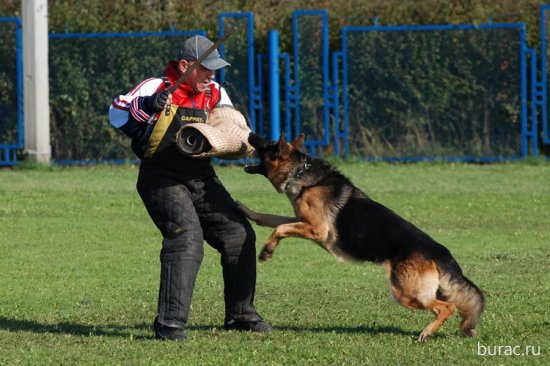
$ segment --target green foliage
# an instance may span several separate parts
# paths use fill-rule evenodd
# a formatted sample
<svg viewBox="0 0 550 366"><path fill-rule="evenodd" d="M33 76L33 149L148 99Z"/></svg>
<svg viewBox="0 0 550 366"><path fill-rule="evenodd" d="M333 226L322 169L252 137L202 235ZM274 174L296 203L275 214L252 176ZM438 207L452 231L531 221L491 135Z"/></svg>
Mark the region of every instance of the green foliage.
<svg viewBox="0 0 550 366"><path fill-rule="evenodd" d="M186 37L182 36L160 37L60 39L56 38L50 40L50 88L55 96L51 101L52 153L57 160L93 160L116 159L133 159L128 139L111 126L108 120L108 110L114 98L118 95L127 93L143 79L161 74L168 60L173 59L177 51L175 44L181 44Z"/></svg>
<svg viewBox="0 0 550 366"><path fill-rule="evenodd" d="M520 61L520 33L518 29L416 31L404 32L350 32L348 38L349 49L348 56L350 147L352 153L370 157L401 156L519 156L521 144L520 125L521 104Z"/></svg>
<svg viewBox="0 0 550 366"><path fill-rule="evenodd" d="M0 143L9 143L14 144L18 142L18 133L17 124L18 120L17 109L17 102L18 92L17 83L16 60L15 25L13 22L0 22L0 34L4 34L10 36L3 38L0 42L0 135Z"/></svg>
<svg viewBox="0 0 550 366"><path fill-rule="evenodd" d="M298 38L297 43L299 62L298 76L300 81L299 92L299 108L301 131L305 133L309 140L322 140L325 130L323 125L324 117L324 102L322 98L324 94L323 71L322 25L319 16L315 15L303 15L298 20L297 24Z"/></svg>
<svg viewBox="0 0 550 366"><path fill-rule="evenodd" d="M13 365L143 365L384 365L547 364L550 346L548 249L550 213L550 167L549 163L488 165L436 164L393 165L336 162L339 168L374 199L386 205L450 248L467 275L486 292L487 304L476 338L466 339L458 334L459 316L453 316L427 344L417 344L415 335L434 317L430 314L406 309L390 301L384 271L378 265L340 263L310 241L285 238L270 262L258 264L258 280L255 304L262 315L276 328L271 334L261 335L223 331L223 287L218 253L208 246L198 278L188 328L189 341L183 344L155 341L150 328L156 309L161 238L142 205L135 189L136 166L41 169L28 168L0 171L0 308L0 364ZM289 215L292 211L286 196L277 194L264 177L246 175L240 167L218 167L218 173L233 197L260 211ZM541 346L541 356L477 356L478 342L483 345ZM271 230L255 226L259 249Z"/></svg>
<svg viewBox="0 0 550 366"><path fill-rule="evenodd" d="M489 22L526 22L529 35L530 47L537 47L539 43L539 6L546 2L538 0L427 0L423 1L411 0L361 0L337 1L315 0L250 0L150 1L134 0L130 1L74 0L48 0L48 8L50 32L56 33L71 32L119 32L160 31L169 30L173 26L178 30L206 29L210 35L218 33L217 15L222 12L252 12L255 18L256 44L258 50L265 51L267 31L278 28L281 32L282 49L290 49L291 41L291 19L293 10L326 9L329 13L331 33L331 48L336 49L340 46L340 34L337 30L346 25L372 25L374 17L378 17L381 25L425 24L479 24ZM5 0L0 3L0 16L17 16L21 14L21 0Z"/></svg>
<svg viewBox="0 0 550 366"><path fill-rule="evenodd" d="M427 0L423 1L409 0L360 0L338 1L314 0L250 0L150 1L134 0L130 1L74 0L48 0L48 11L50 32L57 33L68 32L128 32L169 30L173 26L179 30L206 29L210 35L218 33L217 14L224 12L254 12L255 26L257 33L257 48L263 52L266 48L266 34L271 29L281 29L281 41L284 49L290 49L291 41L291 19L293 10L322 9L328 10L330 19L330 27L334 30L346 25L372 25L374 17L378 17L381 25L422 24L477 24L491 22L525 22L529 33L529 42L532 47L538 46L539 6L546 2L538 0L467 0ZM0 3L0 16L16 16L21 14L21 0L5 0ZM337 49L340 43L338 32L331 32L331 48Z"/></svg>
<svg viewBox="0 0 550 366"><path fill-rule="evenodd" d="M236 33L223 44L224 58L231 64L230 68L224 70L224 78L225 88L228 92L236 108L242 112L245 116L249 117L250 97L248 87L249 81L251 77L258 77L255 75L250 75L251 71L248 66L249 49L248 48L248 17L225 17L223 23L223 28L225 32L236 29Z"/></svg>
<svg viewBox="0 0 550 366"><path fill-rule="evenodd" d="M495 39L487 32L465 33L449 42L446 47L457 46L445 53L433 53L444 43L437 37L417 37L402 35L401 41L382 37L358 42L365 44L355 66L362 74L369 70L359 83L350 86L349 92L356 107L351 110L350 121L357 124L352 131L352 154L404 156L422 154L453 155L517 155L519 139L508 139L511 134L519 137L519 86L509 75L518 75L517 64L513 62L519 51L515 44L503 42L505 35ZM320 0L278 0L147 1L49 0L48 5L49 31L53 33L78 32L127 32L179 30L205 30L210 37L218 35L218 13L250 12L254 15L255 51L264 54L267 50L267 32L275 28L280 31L281 51L292 52L292 14L294 10L324 9L328 10L330 51L342 48L341 28L348 25L372 25L376 16L380 25L425 24L477 24L489 22L526 22L529 46L538 48L540 42L539 25L539 7L543 2L531 0L514 1L412 0L353 0L340 2ZM128 140L109 126L106 110L115 96L126 92L143 78L158 74L177 46L179 40L140 40L67 40L51 39L50 60L52 148L54 159L133 159ZM319 30L315 23L305 22L299 46L303 58L299 74L302 84L300 110L303 129L312 140L322 136L322 83L318 52ZM0 141L15 140L14 87L10 60L5 60L4 48L10 47L9 42L0 42L0 56L3 65L0 74L1 111L4 122L0 126ZM228 73L232 95L242 111L248 113L249 96L246 89L249 75L246 67L233 67ZM0 16L16 16L21 14L21 0L0 2ZM227 44L228 49L245 50L245 37L234 37ZM230 52L233 65L246 65L246 53ZM510 66L502 79L500 70L489 70L505 60ZM384 68L389 65L394 67L392 75ZM238 21L227 26L245 27Z"/></svg>

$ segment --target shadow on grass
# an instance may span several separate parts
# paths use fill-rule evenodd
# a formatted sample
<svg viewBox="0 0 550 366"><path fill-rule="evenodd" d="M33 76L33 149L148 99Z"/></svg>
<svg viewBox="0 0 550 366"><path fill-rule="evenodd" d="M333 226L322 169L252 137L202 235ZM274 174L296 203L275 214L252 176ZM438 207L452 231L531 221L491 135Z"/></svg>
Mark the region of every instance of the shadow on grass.
<svg viewBox="0 0 550 366"><path fill-rule="evenodd" d="M61 322L57 324L46 324L40 323L34 320L12 319L0 316L0 330L4 330L12 332L21 332L63 334L86 337L99 336L111 337L132 338L137 340L154 339L152 324L142 323L143 324L125 326L104 324L100 325L93 325L79 324L71 322ZM186 327L185 330L206 331L210 331L215 328L224 328L220 325L213 325L203 324L201 325L191 325ZM137 335L134 333L143 331L149 331L150 335Z"/></svg>
<svg viewBox="0 0 550 366"><path fill-rule="evenodd" d="M104 336L140 339L151 339L153 338L151 325L144 324L131 326L109 325L88 325L69 322L61 322L57 324L43 324L33 320L15 319L11 319L0 316L0 329L15 332L23 331L27 332L38 333L67 334L78 336ZM135 335L134 331L151 330L151 336Z"/></svg>
<svg viewBox="0 0 550 366"><path fill-rule="evenodd" d="M37 333L68 334L85 337L100 336L113 337L132 338L137 340L154 339L151 324L128 325L130 326L112 325L88 325L69 322L61 322L57 324L43 324L33 320L16 319L12 319L0 316L0 329L15 332L23 331ZM312 326L274 325L274 331L286 331L310 333L348 333L369 334L373 335L380 334L392 334L410 336L416 336L417 334L411 331L406 331L400 328L392 326L370 326L360 325L351 327L337 326L322 326L320 327ZM200 324L195 325L188 325L185 330L204 331L209 331L215 328L224 329L222 325ZM150 331L150 335L136 335L135 332L141 332L143 331Z"/></svg>
<svg viewBox="0 0 550 366"><path fill-rule="evenodd" d="M310 326L290 326L280 325L275 327L276 330L287 331L302 332L325 333L360 333L373 335L382 334L392 334L408 336L417 336L418 333L411 331L407 331L397 327L391 326L371 326L361 325L344 327L346 326L324 326L320 327Z"/></svg>
<svg viewBox="0 0 550 366"><path fill-rule="evenodd" d="M273 324L274 331L285 331L301 333L333 333L342 334L346 333L351 334L368 334L372 335L383 334L393 334L403 336L418 336L418 332L404 330L400 328L392 326L379 326L375 325L371 326L364 325L352 326L305 326L283 325ZM223 329L223 326L209 325L204 324L200 325L190 325L186 326L185 330L206 331L210 331L215 328Z"/></svg>

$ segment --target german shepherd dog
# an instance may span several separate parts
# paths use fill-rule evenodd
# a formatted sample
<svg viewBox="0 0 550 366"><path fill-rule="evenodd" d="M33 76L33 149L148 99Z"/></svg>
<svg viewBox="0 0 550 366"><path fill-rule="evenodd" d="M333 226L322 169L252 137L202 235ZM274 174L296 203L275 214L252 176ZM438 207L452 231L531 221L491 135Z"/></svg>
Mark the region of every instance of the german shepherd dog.
<svg viewBox="0 0 550 366"><path fill-rule="evenodd" d="M282 133L279 141L267 141L255 134L250 135L249 142L255 148L261 162L257 165L244 167L247 173L265 175L278 192L286 194L294 209L296 217L285 217L255 212L240 202L236 203L238 208L250 220L260 225L275 228L259 255L259 260L264 261L271 258L280 240L286 237L297 237L312 240L340 260L369 261L380 264L386 269L392 295L404 306L413 309L429 310L435 314L435 319L425 327L418 337L418 341L423 342L433 335L457 308L462 318L460 328L462 335L470 337L475 335L475 327L484 308L484 297L482 291L472 282L464 276L460 267L447 248L438 243L427 234L383 205L369 198L346 177L324 160L314 159L301 151L304 140L303 133L289 144Z"/></svg>

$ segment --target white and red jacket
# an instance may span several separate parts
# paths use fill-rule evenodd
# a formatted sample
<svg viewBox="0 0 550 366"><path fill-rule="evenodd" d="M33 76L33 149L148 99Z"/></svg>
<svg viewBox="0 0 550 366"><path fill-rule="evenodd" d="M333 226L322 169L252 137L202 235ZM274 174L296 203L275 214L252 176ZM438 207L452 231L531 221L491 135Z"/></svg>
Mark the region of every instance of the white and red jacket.
<svg viewBox="0 0 550 366"><path fill-rule="evenodd" d="M164 110L153 117L154 128L149 128L149 136L145 136L147 146L143 162L161 165L178 170L186 170L196 168L200 169L210 165L209 159L199 159L187 157L180 153L176 145L176 134L185 123L205 122L209 112L219 104L232 105L231 101L224 89L217 83L212 81L208 91L201 93L197 93L184 81L172 94L171 112L166 116ZM127 94L116 96L109 110L109 120L114 127L123 131L133 138L135 137L126 132L137 128L145 129L152 116L139 108L138 97L149 96L169 86L175 84L180 75L177 61L169 63L164 72L164 78L160 77L147 79L140 83Z"/></svg>

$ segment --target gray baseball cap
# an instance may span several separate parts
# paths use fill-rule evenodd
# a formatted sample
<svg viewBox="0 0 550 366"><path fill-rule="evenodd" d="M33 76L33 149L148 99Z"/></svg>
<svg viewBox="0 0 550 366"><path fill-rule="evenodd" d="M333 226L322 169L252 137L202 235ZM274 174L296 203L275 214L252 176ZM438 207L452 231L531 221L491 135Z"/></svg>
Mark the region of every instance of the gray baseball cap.
<svg viewBox="0 0 550 366"><path fill-rule="evenodd" d="M214 43L202 36L198 35L190 38L185 41L183 48L180 49L178 56L178 60L198 60L200 56L210 48ZM210 70L217 70L231 65L220 57L218 50L214 49L201 63L201 65Z"/></svg>

